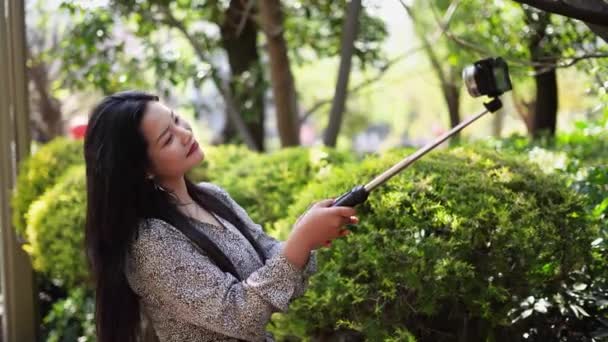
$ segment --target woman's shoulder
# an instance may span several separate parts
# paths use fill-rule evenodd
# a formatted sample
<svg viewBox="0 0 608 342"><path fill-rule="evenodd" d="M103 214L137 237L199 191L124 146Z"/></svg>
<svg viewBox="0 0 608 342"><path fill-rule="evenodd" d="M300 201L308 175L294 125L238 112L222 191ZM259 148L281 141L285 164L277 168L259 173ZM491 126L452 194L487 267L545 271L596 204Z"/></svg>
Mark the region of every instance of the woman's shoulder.
<svg viewBox="0 0 608 342"><path fill-rule="evenodd" d="M218 199L231 206L234 206L234 201L228 192L220 186L216 184L209 182L201 182L196 185L198 186Z"/></svg>
<svg viewBox="0 0 608 342"><path fill-rule="evenodd" d="M196 184L198 185L197 186L214 194L219 195L226 196L228 195L227 191L220 186L216 184L209 182L200 182Z"/></svg>
<svg viewBox="0 0 608 342"><path fill-rule="evenodd" d="M178 229L171 224L161 219L157 218L144 218L139 221L138 229L136 238L134 242L136 244L146 243L152 241L156 241L165 239L169 237L174 238L181 238L183 235Z"/></svg>

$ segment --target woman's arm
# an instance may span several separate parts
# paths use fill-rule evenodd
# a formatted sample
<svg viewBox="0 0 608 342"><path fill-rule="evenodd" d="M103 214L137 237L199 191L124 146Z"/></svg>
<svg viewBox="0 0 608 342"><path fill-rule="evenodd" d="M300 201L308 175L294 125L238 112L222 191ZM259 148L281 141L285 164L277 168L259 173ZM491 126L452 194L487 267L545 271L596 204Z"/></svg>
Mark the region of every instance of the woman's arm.
<svg viewBox="0 0 608 342"><path fill-rule="evenodd" d="M296 222L288 239L282 248L277 248L278 242L264 233L261 227L253 222L242 208L221 188L211 183L201 183L201 185L210 189L235 210L252 231L254 237L266 250L270 250L274 259L278 250L293 265L299 268L304 268L306 271L301 280L301 286L294 292L294 296L299 296L307 285L307 277L316 270L316 260L314 255L311 251L336 238L346 235L350 232L342 227L346 224L359 222L354 208L337 206L332 208L333 198L320 201L311 206Z"/></svg>
<svg viewBox="0 0 608 342"><path fill-rule="evenodd" d="M148 297L160 301L162 305L179 319L225 335L241 339L256 339L264 336L266 326L272 313L278 310L285 311L302 278L302 271L295 267L280 253L267 260L266 264L241 282L230 274L223 272L205 256L201 254L188 238L164 221L153 219L148 229L141 229L139 237L133 244L128 260L127 276L134 291L144 298Z"/></svg>
<svg viewBox="0 0 608 342"><path fill-rule="evenodd" d="M262 226L254 222L243 208L222 188L212 183L204 182L198 185L211 191L217 196L224 200L224 202L232 208L241 219L249 228L254 238L262 248L269 259L273 257L278 253L282 251L287 247L289 251L294 252L291 254L298 255L292 259L300 258L308 253L295 250L299 247L296 241L290 241L291 246L287 246L287 241L281 242L266 234L263 230ZM306 287L307 280L317 269L315 251L312 251L306 259L302 262L304 271L301 286L296 292L299 296ZM302 268L302 264L297 266Z"/></svg>

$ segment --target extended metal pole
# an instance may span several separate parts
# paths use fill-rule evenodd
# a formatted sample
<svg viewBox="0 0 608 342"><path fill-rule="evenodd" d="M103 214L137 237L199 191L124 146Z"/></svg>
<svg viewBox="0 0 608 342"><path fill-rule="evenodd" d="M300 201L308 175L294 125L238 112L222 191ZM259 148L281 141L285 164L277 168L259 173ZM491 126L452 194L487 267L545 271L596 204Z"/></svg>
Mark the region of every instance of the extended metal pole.
<svg viewBox="0 0 608 342"><path fill-rule="evenodd" d="M342 195L336 200L332 206L354 206L363 202L366 200L370 192L410 165L417 160L452 136L460 131L487 113L496 111L502 107L502 103L498 97L495 97L490 102L484 103L486 109L482 112L467 119L456 126L433 141L429 143L375 178L370 182L363 186L357 186L348 192Z"/></svg>
<svg viewBox="0 0 608 342"><path fill-rule="evenodd" d="M424 146L411 155L393 166L375 178L364 186L366 191L370 192L410 165L436 147L481 117L490 112L490 111L487 107L484 111L467 119L443 134L433 141Z"/></svg>

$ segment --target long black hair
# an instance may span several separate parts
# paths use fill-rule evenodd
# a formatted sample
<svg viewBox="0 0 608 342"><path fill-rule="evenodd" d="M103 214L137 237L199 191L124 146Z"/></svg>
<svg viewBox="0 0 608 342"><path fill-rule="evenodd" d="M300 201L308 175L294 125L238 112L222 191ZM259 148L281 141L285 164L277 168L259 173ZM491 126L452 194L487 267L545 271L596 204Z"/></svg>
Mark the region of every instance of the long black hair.
<svg viewBox="0 0 608 342"><path fill-rule="evenodd" d="M149 102L159 100L157 96L137 91L126 91L106 97L92 111L86 132L84 148L87 183L86 248L96 290L96 318L97 338L98 342L135 342L138 338L141 319L137 296L129 286L124 271L126 254L131 243L136 238L139 227L148 218L158 218L174 226L184 234L196 245L221 269L241 279L235 267L222 251L202 232L194 227L194 223L177 209L175 195L159 186L145 175L151 164L147 154L147 143L139 127ZM187 191L198 204L232 223L250 242L264 261L264 253L244 224L229 205L206 190L186 179Z"/></svg>

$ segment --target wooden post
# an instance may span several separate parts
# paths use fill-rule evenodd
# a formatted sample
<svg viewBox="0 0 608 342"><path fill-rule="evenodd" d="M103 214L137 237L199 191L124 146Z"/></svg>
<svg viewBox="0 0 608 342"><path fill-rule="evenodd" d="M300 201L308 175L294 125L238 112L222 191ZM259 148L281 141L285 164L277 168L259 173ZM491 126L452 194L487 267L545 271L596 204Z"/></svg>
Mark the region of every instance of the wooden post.
<svg viewBox="0 0 608 342"><path fill-rule="evenodd" d="M37 341L37 316L35 308L35 290L33 273L29 258L21 248L11 224L10 198L15 182L18 162L29 154L29 115L27 105L27 80L25 70L25 29L23 0L2 0L0 6L0 162L0 245L2 308L2 342L23 341Z"/></svg>

